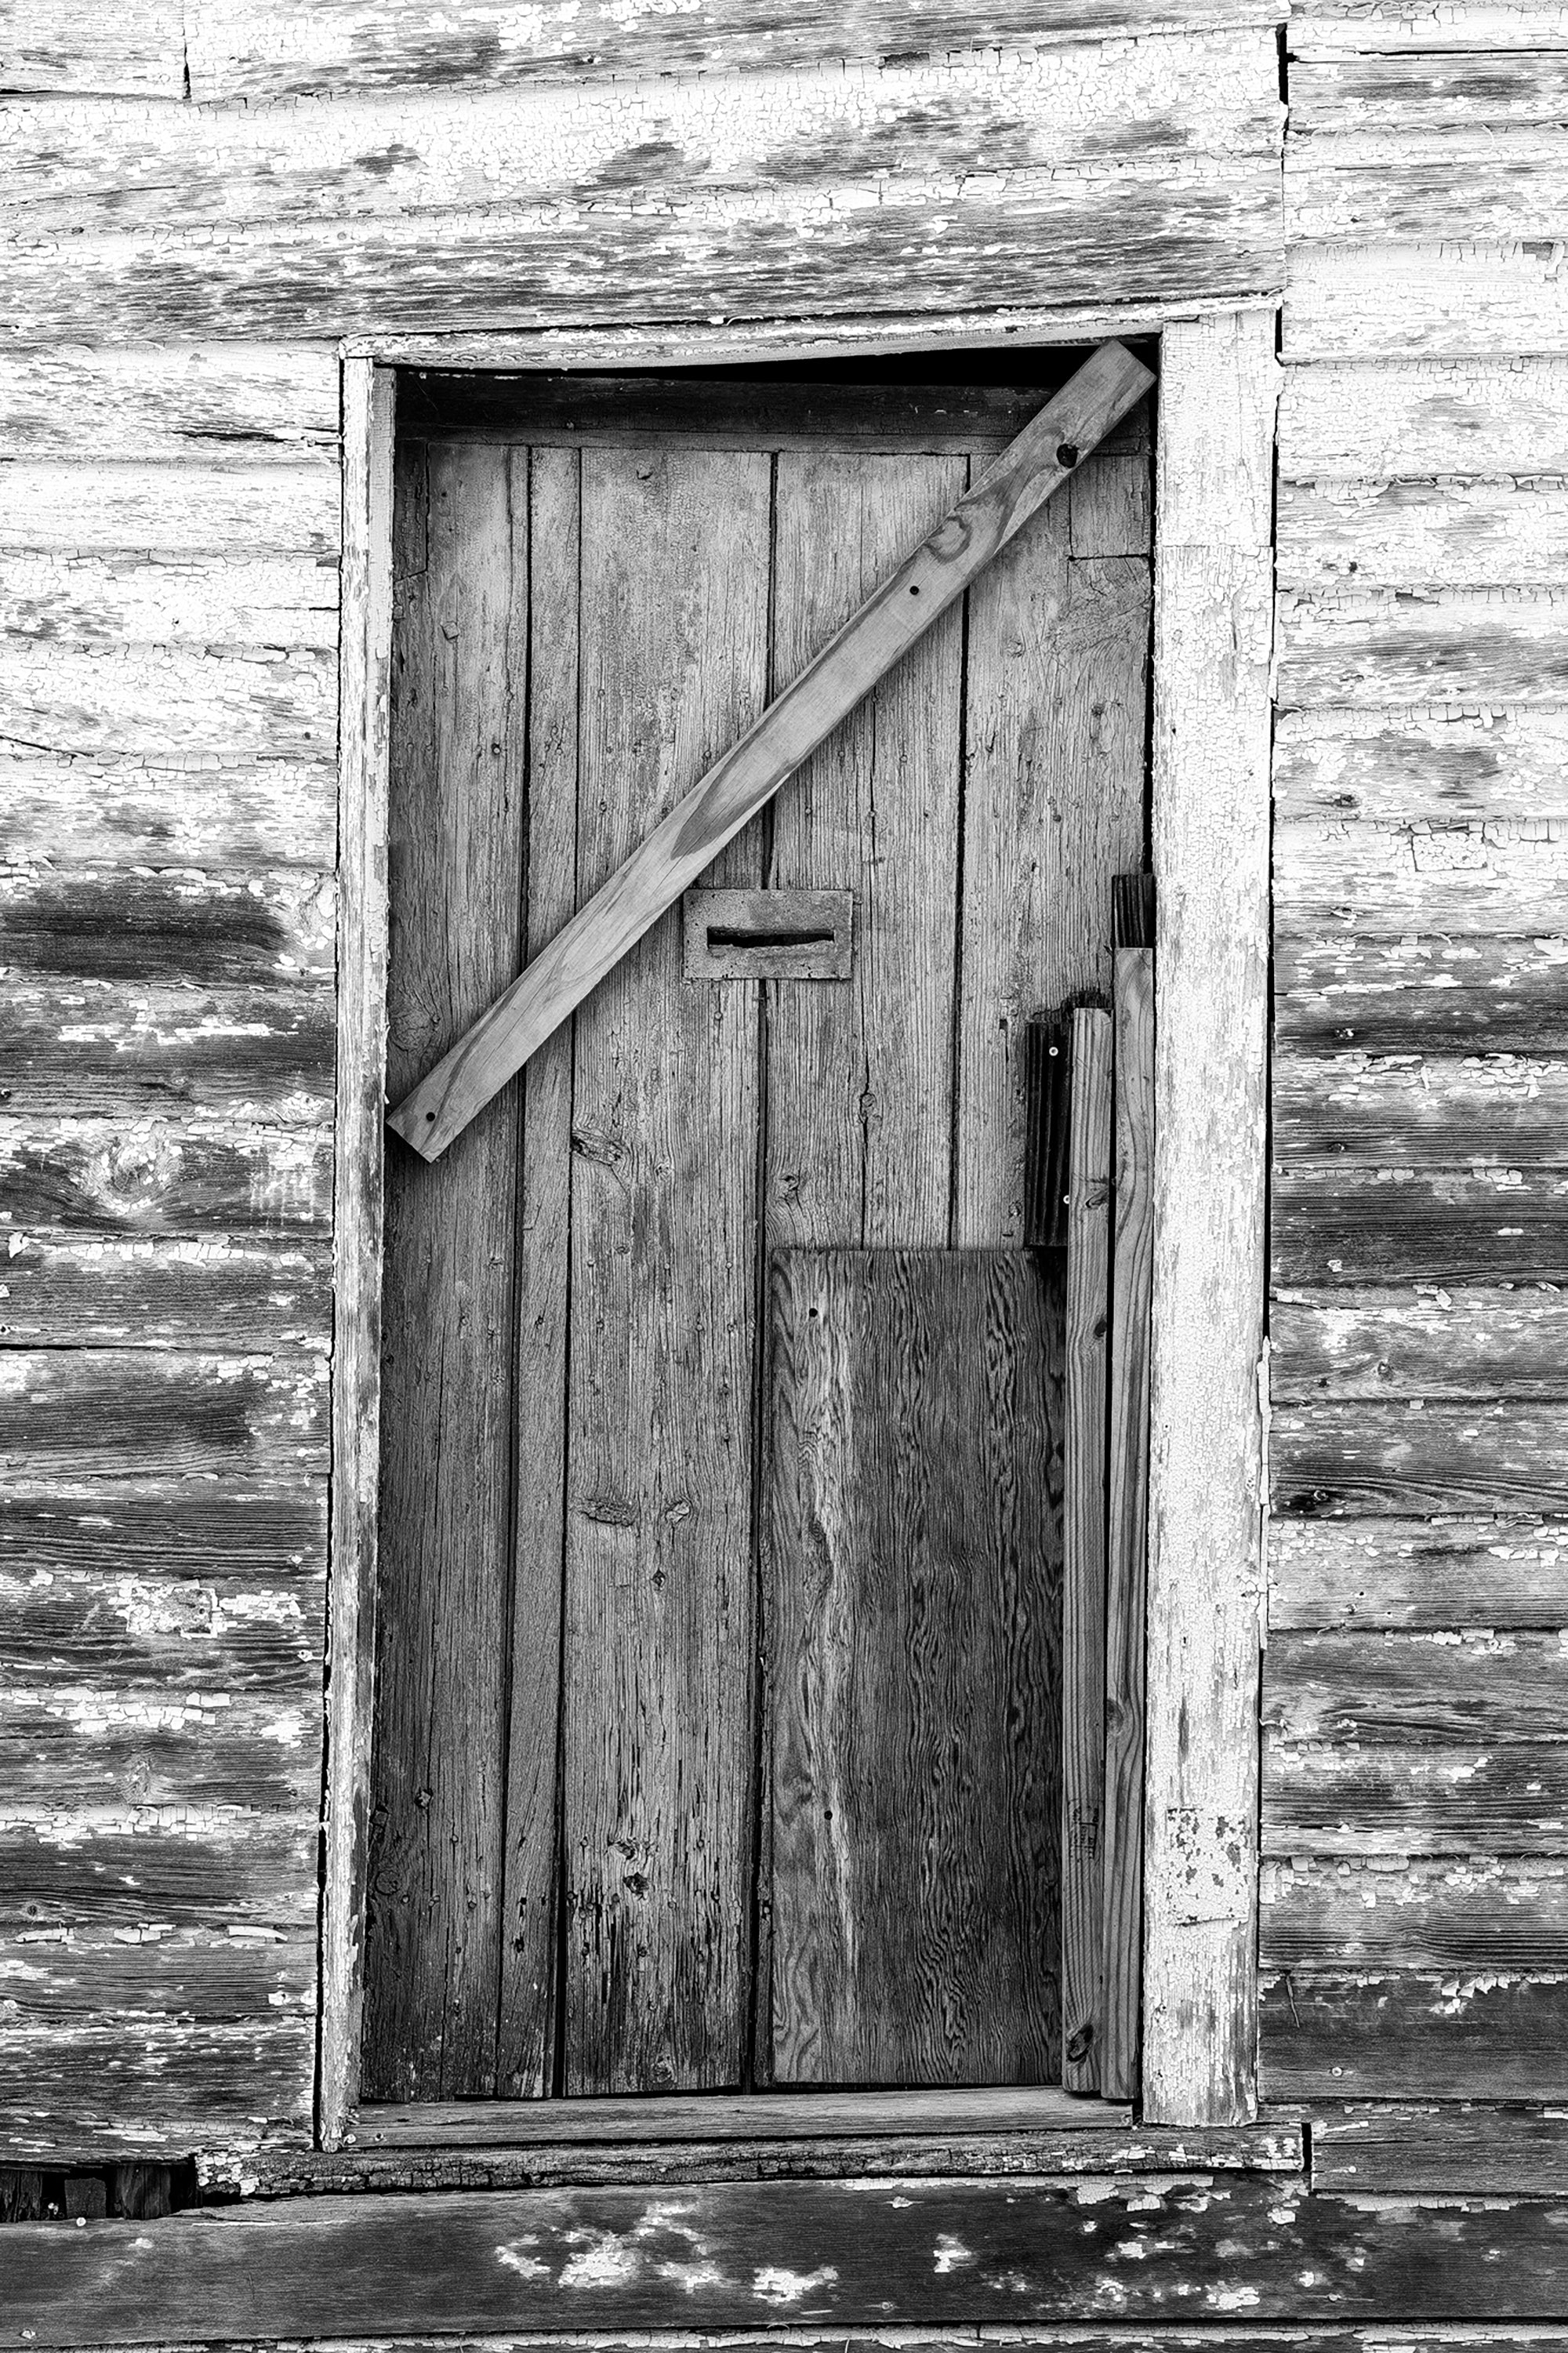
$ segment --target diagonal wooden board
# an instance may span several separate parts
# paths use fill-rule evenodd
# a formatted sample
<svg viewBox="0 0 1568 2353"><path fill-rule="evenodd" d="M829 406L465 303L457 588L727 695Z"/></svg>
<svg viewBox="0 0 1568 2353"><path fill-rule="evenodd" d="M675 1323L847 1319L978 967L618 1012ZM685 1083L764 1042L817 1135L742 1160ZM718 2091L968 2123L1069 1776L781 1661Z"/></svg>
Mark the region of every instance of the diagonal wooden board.
<svg viewBox="0 0 1568 2353"><path fill-rule="evenodd" d="M1154 383L1151 372L1119 343L1105 343L1030 422L998 459L742 738L668 814L599 892L390 1113L388 1124L426 1159L434 1161L882 677L898 661Z"/></svg>

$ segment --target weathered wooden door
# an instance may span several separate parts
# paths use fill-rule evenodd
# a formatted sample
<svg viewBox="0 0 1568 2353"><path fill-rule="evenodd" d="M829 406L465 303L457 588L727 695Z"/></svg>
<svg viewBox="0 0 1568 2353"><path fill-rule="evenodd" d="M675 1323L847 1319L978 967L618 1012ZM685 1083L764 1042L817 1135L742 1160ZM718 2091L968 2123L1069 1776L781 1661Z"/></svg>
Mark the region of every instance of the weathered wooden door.
<svg viewBox="0 0 1568 2353"><path fill-rule="evenodd" d="M732 2087L754 2082L1046 2080L1058 2063L1053 1917L1059 1695L1051 1619L1060 1554L1052 1501L1061 1299L1048 1274L1019 1272L1024 1145L1018 1032L1034 1008L1108 982L1110 878L1143 860L1150 508L1147 418L1139 411L718 861L710 886L773 895L672 912L435 1166L389 1145L379 1591L364 2073L367 2097L421 2098ZM1047 391L767 379L416 387L405 401L396 497L390 1094L398 1096L591 893L1002 447ZM1007 1818L994 1875L965 1900L1006 1910L1007 1963L942 1939L942 1840L927 1822L925 1863L891 1854L921 1806L861 1807L836 1943L816 1934L827 1866L777 1810L781 1655L831 1664L839 1649L795 1618L769 1506L780 1402L769 1301L806 1295L858 1302L856 1396L875 1396L874 1359L915 1334L931 1356L927 1392L906 1414L908 1445L933 1445L926 1405L959 1373L980 1391L1004 1327L1027 1377L993 1385L997 1476L1019 1479L1025 1587L920 1622L991 1662L893 1705L909 1771L938 1773ZM895 2049L878 2034L842 1954L893 1948L888 1906L926 1891L935 1992ZM918 1270L891 1305L860 1253L1008 1250L1013 1271L985 1311ZM890 1656L907 1599L884 1561L843 1644ZM824 944L838 917L799 892L849 894L851 939ZM924 1719L976 1705L1001 1691L996 1726ZM798 977L816 947L839 977Z"/></svg>

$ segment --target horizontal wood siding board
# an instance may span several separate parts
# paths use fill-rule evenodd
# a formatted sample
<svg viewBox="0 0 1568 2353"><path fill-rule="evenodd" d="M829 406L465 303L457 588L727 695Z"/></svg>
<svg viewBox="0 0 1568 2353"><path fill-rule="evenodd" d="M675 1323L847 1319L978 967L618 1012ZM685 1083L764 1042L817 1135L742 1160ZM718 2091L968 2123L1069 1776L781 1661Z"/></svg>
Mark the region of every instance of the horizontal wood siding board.
<svg viewBox="0 0 1568 2353"><path fill-rule="evenodd" d="M632 74L660 75L740 66L801 67L837 58L875 61L942 52L1023 47L1166 30L1275 23L1279 12L1272 0L997 0L981 11L945 0L866 0L847 11L822 5L752 6L723 0L678 11L641 11L630 16L603 0L575 10L521 14L500 0L468 0L437 27L413 0L374 8L361 0L273 6L261 17L239 0L197 0L184 10L191 96L198 101L270 99L303 92L345 91L423 83L445 90Z"/></svg>
<svg viewBox="0 0 1568 2353"><path fill-rule="evenodd" d="M261 755L247 765L229 765L222 755L162 765L133 751L97 756L15 749L0 757L0 857L20 870L56 861L67 869L159 868L241 875L252 870L300 868L318 873L331 871L336 852L335 760L295 761Z"/></svg>
<svg viewBox="0 0 1568 2353"><path fill-rule="evenodd" d="M1264 2098L1282 2103L1319 2097L1539 2099L1568 2093L1568 2067L1561 2058L1568 2019L1568 1978L1510 1978L1485 1972L1456 1983L1452 1973L1309 1978L1293 1975L1264 1982L1260 1997L1259 2071Z"/></svg>
<svg viewBox="0 0 1568 2353"><path fill-rule="evenodd" d="M130 645L113 649L47 648L15 635L0 641L0 748L20 743L34 750L79 754L133 754L153 760L284 757L305 762L331 757L336 733L336 663L331 652L319 649L212 652L200 648Z"/></svg>
<svg viewBox="0 0 1568 2353"><path fill-rule="evenodd" d="M331 1259L323 1242L294 1247L269 1244L99 1241L18 1233L10 1238L0 1310L0 1345L195 1347L233 1354L326 1346L331 1334Z"/></svg>
<svg viewBox="0 0 1568 2353"><path fill-rule="evenodd" d="M279 984L245 990L133 990L126 986L44 988L0 984L0 1090L12 1114L90 1118L165 1112L173 1103L208 1116L230 1114L282 1125L320 1125L331 1116L334 1060L333 1000L329 984L303 990Z"/></svg>
<svg viewBox="0 0 1568 2353"><path fill-rule="evenodd" d="M1319 141L1329 149L1396 128L1405 136L1478 128L1555 127L1568 111L1568 58L1546 49L1494 54L1484 59L1415 49L1409 53L1326 59L1297 58L1291 71L1290 127L1292 140Z"/></svg>
<svg viewBox="0 0 1568 2353"><path fill-rule="evenodd" d="M5 1409L0 1473L9 1484L45 1487L59 1472L123 1478L291 1472L321 1475L326 1469L326 1364L322 1356L237 1358L184 1354L45 1348L0 1352L0 1391Z"/></svg>
<svg viewBox="0 0 1568 2353"><path fill-rule="evenodd" d="M1384 484L1403 480L1429 484L1443 477L1506 484L1516 475L1535 478L1568 473L1568 369L1562 359L1526 359L1492 353L1470 359L1350 358L1287 369L1279 416L1281 483Z"/></svg>
<svg viewBox="0 0 1568 2353"><path fill-rule="evenodd" d="M201 984L290 984L311 973L329 982L334 968L334 900L331 879L297 871L232 877L210 872L129 872L56 865L45 871L0 877L0 949L12 979Z"/></svg>
<svg viewBox="0 0 1568 2353"><path fill-rule="evenodd" d="M0 554L0 628L25 641L58 643L84 649L116 648L127 642L177 643L214 649L335 650L338 632L338 583L335 559L305 555L248 557L237 553L222 556L189 556L152 561L128 556Z"/></svg>
<svg viewBox="0 0 1568 2353"><path fill-rule="evenodd" d="M28 1121L0 1117L0 1185L18 1229L35 1232L200 1239L215 1235L292 1236L328 1229L331 1195L331 1135L320 1130L268 1128L249 1124L123 1116Z"/></svg>
<svg viewBox="0 0 1568 2353"><path fill-rule="evenodd" d="M166 1693L176 1714L178 1694L259 1693L308 1707L321 1663L320 1569L274 1584L245 1572L231 1579L184 1577L174 1562L139 1578L116 1568L18 1576L0 1568L0 1650L17 1679L3 1704L25 1712L58 1687ZM279 1718L274 1732L279 1746L298 1745L306 1728Z"/></svg>
<svg viewBox="0 0 1568 2353"><path fill-rule="evenodd" d="M341 497L334 437L311 459L290 449L286 459L260 467L249 462L247 452L226 464L205 452L197 459L184 454L169 465L148 464L140 457L98 462L89 445L75 447L68 458L8 459L0 470L5 497L0 512L0 547L7 552L105 557L115 554L168 560L242 553L247 561L268 556L335 559L341 548ZM57 403L70 399L74 386L58 386Z"/></svg>
<svg viewBox="0 0 1568 2353"><path fill-rule="evenodd" d="M1270 1541L1270 1625L1276 1630L1539 1628L1568 1626L1568 1528L1551 1519L1442 1519L1434 1520L1277 1521Z"/></svg>
<svg viewBox="0 0 1568 2353"><path fill-rule="evenodd" d="M1354 57L1363 54L1415 51L1460 55L1474 51L1546 50L1568 47L1568 15L1557 0L1461 0L1438 15L1410 5L1410 0L1310 0L1291 17L1290 54L1304 57Z"/></svg>
<svg viewBox="0 0 1568 2353"><path fill-rule="evenodd" d="M1293 1160L1276 1165L1272 1229L1273 1280L1279 1288L1394 1282L1470 1283L1568 1282L1568 1186L1558 1172L1521 1169L1347 1168Z"/></svg>
<svg viewBox="0 0 1568 2353"><path fill-rule="evenodd" d="M1568 1407L1557 1405L1357 1403L1279 1408L1270 1421L1270 1459L1274 1506L1279 1511L1436 1513L1490 1508L1501 1512L1568 1512Z"/></svg>
<svg viewBox="0 0 1568 2353"><path fill-rule="evenodd" d="M325 1482L157 1482L143 1479L121 1486L61 1479L42 1496L0 1494L0 1573L28 1580L82 1572L137 1579L176 1574L188 1577L227 1580L242 1576L292 1584L299 1576L319 1574L324 1534Z"/></svg>
<svg viewBox="0 0 1568 2353"><path fill-rule="evenodd" d="M1264 1727L1284 1739L1373 1746L1385 1743L1405 1748L1424 1742L1434 1750L1487 1743L1501 1748L1561 1738L1568 1694L1568 1650L1553 1632L1447 1634L1330 1632L1279 1633L1270 1641L1263 1704Z"/></svg>
<svg viewBox="0 0 1568 2353"><path fill-rule="evenodd" d="M1280 714L1276 733L1274 781L1278 817L1283 820L1379 820L1420 828L1441 823L1559 817L1567 813L1568 709L1456 710L1438 708L1394 711L1323 708Z"/></svg>
<svg viewBox="0 0 1568 2353"><path fill-rule="evenodd" d="M1434 1058L1431 1069L1465 1075L1468 1064L1447 1060L1461 1055L1537 1057L1568 1054L1568 940L1536 934L1459 934L1422 932L1368 937L1324 927L1324 931L1279 934L1276 945L1276 1034L1280 1066L1300 1086L1306 1073L1321 1067L1314 1058L1354 1048L1361 1055L1395 1055Z"/></svg>
<svg viewBox="0 0 1568 2353"><path fill-rule="evenodd" d="M1551 237L1533 241L1458 237L1440 242L1441 231L1427 240L1377 236L1352 243L1291 241L1282 320L1283 356L1288 363L1306 359L1365 359L1383 354L1404 361L1415 358L1492 359L1500 352L1533 357L1568 356L1568 313L1562 303Z"/></svg>
<svg viewBox="0 0 1568 2353"><path fill-rule="evenodd" d="M1557 583L1568 561L1568 486L1532 479L1505 484L1383 480L1370 477L1354 482L1281 484L1278 508L1278 576L1283 586L1308 594L1352 580L1362 588L1469 588Z"/></svg>
<svg viewBox="0 0 1568 2353"><path fill-rule="evenodd" d="M165 2220L154 2229L108 2221L79 2232L18 2223L0 2233L0 2275L8 2339L40 2344L373 2334L384 2327L390 2280L404 2332L512 2334L569 2325L583 2329L777 2322L841 2330L894 2325L1079 2319L1099 2282L1123 2325L1234 2311L1245 2291L1247 2324L1444 2319L1550 2318L1563 2306L1563 2209L1549 2200L1375 2208L1277 2178L1191 2179L1158 2182L865 2184L790 2182L694 2186L678 2205L635 2189L319 2199L300 2211L265 2203ZM1085 2259L1086 2222L1104 2254Z"/></svg>
<svg viewBox="0 0 1568 2353"><path fill-rule="evenodd" d="M1400 2107L1355 2106L1314 2116L1312 2136L1314 2184L1365 2195L1465 2193L1554 2195L1568 2182L1568 2118L1536 2108L1507 2108L1435 2101Z"/></svg>
<svg viewBox="0 0 1568 2353"><path fill-rule="evenodd" d="M1472 233L1476 238L1507 239L1525 228L1547 239L1561 235L1564 217L1564 142L1560 131L1479 125L1457 130L1410 121L1392 158L1387 136L1370 132L1312 139L1294 147L1286 184L1285 216L1288 238L1324 243L1332 238L1433 240Z"/></svg>
<svg viewBox="0 0 1568 2353"><path fill-rule="evenodd" d="M105 12L88 0L35 0L35 4L11 12L0 37L0 86L7 90L132 95L147 100L179 101L184 90L184 37L180 0L128 0L128 5Z"/></svg>
<svg viewBox="0 0 1568 2353"><path fill-rule="evenodd" d="M46 1840L68 1816L95 1854L119 1836L142 1841L161 1828L179 1829L199 1852L195 1871L225 1885L228 1875L198 1851L226 1839L226 1828L257 1815L285 1818L292 1837L289 1890L280 1881L278 1859L269 1859L263 1888L276 1913L289 1893L297 1937L314 1944L314 1842L300 1831L312 1820L319 1797L321 1754L313 1732L320 1717L321 1654L318 1644L313 1687L167 1697L158 1690L110 1691L100 1683L39 1687L0 1704L0 1763L8 1790L4 1874L22 1891L24 1915L12 1929L30 1938L46 1927L71 1936L123 1933L132 1946L159 1907L155 1885L114 1905L110 1862L76 1905L40 1906L40 1891L21 1841L24 1831ZM193 1920L162 1921L160 1933L192 1933ZM133 1857L146 1847L137 1845L123 1874L130 1889L141 1886ZM268 1936L276 1923L270 1915L261 1923ZM221 1916L212 1934L229 1934Z"/></svg>
<svg viewBox="0 0 1568 2353"><path fill-rule="evenodd" d="M1469 1289L1432 1285L1422 1291L1330 1292L1277 1296L1271 1314L1270 1382L1276 1404L1370 1398L1568 1400L1568 1303L1559 1290Z"/></svg>
<svg viewBox="0 0 1568 2353"><path fill-rule="evenodd" d="M1113 2103L1088 2106L1051 2084L974 2088L816 2090L575 2098L544 2101L478 2101L366 2104L361 2110L356 2146L364 2150L414 2150L438 2143L450 2147L552 2147L575 2143L626 2147L672 2142L783 2141L827 2137L885 2137L901 2132L990 2133L1120 2129L1131 2125L1131 2109Z"/></svg>
<svg viewBox="0 0 1568 2353"><path fill-rule="evenodd" d="M1200 2164L1207 2171L1294 2173L1303 2163L1301 2127L1295 2124L1199 2130L1069 2122L1058 2128L978 2136L926 2132L915 2137L889 2135L531 2147L446 2146L428 2140L417 2149L367 2151L356 2145L335 2153L210 2149L197 2152L197 2171L204 2189L271 2198L344 2192L531 2189L591 2185L679 2187L720 2181L1068 2176L1165 2172Z"/></svg>
<svg viewBox="0 0 1568 2353"><path fill-rule="evenodd" d="M1552 1170L1568 1158L1568 1061L1516 1054L1404 1054L1387 1058L1355 1051L1311 1058L1280 1051L1275 1065L1274 1135L1277 1158L1381 1168L1463 1165L1470 1168Z"/></svg>
<svg viewBox="0 0 1568 2353"><path fill-rule="evenodd" d="M126 465L178 469L145 486L145 495L161 487L172 513L180 514L213 461L226 459L244 476L259 467L294 467L312 459L322 474L336 474L340 424L339 369L331 345L216 343L116 351L71 344L58 350L0 354L0 458L15 460L85 462L92 470ZM333 530L328 501L322 500L319 529ZM89 1L80 12L103 21ZM296 496L309 502L303 484Z"/></svg>
<svg viewBox="0 0 1568 2353"><path fill-rule="evenodd" d="M315 2064L315 2024L308 2013L272 2011L240 2021L140 2016L79 2021L68 2040L55 2025L0 2028L0 2067L6 2088L26 2084L27 2097L0 2099L0 2148L9 2159L100 2162L117 2156L149 2161L163 2154L182 2161L203 2141L232 2142L238 2117L246 2137L308 2144Z"/></svg>
<svg viewBox="0 0 1568 2353"><path fill-rule="evenodd" d="M1560 704L1568 700L1568 653L1563 652L1563 598L1560 587L1364 589L1337 586L1316 594L1288 589L1279 598L1278 698L1285 711L1331 706L1381 709L1397 705Z"/></svg>
<svg viewBox="0 0 1568 2353"><path fill-rule="evenodd" d="M1378 1862L1366 1865L1298 1858L1264 1866L1260 1895L1260 1967L1267 1972L1289 1972L1294 1985L1315 1973L1391 1970L1410 1973L1534 1975L1560 1970L1568 1916L1568 1877L1563 1861Z"/></svg>
<svg viewBox="0 0 1568 2353"><path fill-rule="evenodd" d="M1265 1743L1263 1764L1263 1851L1270 1856L1335 1855L1363 1861L1369 1856L1568 1856L1568 1745L1556 1738L1498 1746L1483 1738L1433 1746L1416 1731L1408 1742L1333 1747L1310 1738L1299 1743L1273 1737Z"/></svg>

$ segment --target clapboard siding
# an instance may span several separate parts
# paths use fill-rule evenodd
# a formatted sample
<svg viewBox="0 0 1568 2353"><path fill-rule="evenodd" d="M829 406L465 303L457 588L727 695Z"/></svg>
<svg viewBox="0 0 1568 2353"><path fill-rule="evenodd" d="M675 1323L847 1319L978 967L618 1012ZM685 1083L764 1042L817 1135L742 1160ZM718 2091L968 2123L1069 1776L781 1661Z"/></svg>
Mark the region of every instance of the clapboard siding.
<svg viewBox="0 0 1568 2353"><path fill-rule="evenodd" d="M337 506L340 388L337 358L331 347L231 342L121 350L96 348L74 340L54 349L0 353L0 458L40 467L63 460L89 460L94 469L173 467L179 470L160 479L175 511L187 512L186 497L210 496L214 467L228 453L247 477L264 468L298 469L312 459L322 479L316 493L287 481L279 494L283 504L319 518ZM91 0L81 0L83 21L109 22ZM125 498L135 498L135 481L114 474ZM95 549L114 543L90 530L85 543ZM16 528L18 518L9 512L0 528Z"/></svg>
<svg viewBox="0 0 1568 2353"><path fill-rule="evenodd" d="M1468 241L1458 233L1447 243L1437 230L1429 237L1336 244L1289 240L1283 315L1284 354L1288 360L1358 359L1378 353L1401 361L1417 357L1489 360L1500 353L1540 357L1568 355L1568 308L1563 304L1552 238Z"/></svg>
<svg viewBox="0 0 1568 2353"><path fill-rule="evenodd" d="M609 0L521 10L504 0L468 0L434 20L419 0L274 5L260 12L238 0L190 0L184 12L192 97L200 101L423 84L479 90L512 81L683 73L725 67L806 66L829 58L872 61L984 48L1014 49L1170 28L1273 23L1283 11L1271 0L996 0L980 9L943 0L856 0L848 7L766 0L701 0L680 8L619 5Z"/></svg>
<svg viewBox="0 0 1568 2353"><path fill-rule="evenodd" d="M87 756L32 750L0 750L0 875L57 866L75 871L117 868L226 871L235 876L293 866L321 874L331 869L336 843L336 770L331 744L317 760L292 761L266 754L241 765L222 753L183 765L150 763L138 752Z"/></svg>
<svg viewBox="0 0 1568 2353"><path fill-rule="evenodd" d="M1568 813L1568 710L1549 707L1525 710L1359 710L1330 707L1279 714L1273 783L1279 818L1370 818L1423 828L1435 822L1560 817ZM1288 384L1316 372L1292 371ZM1563 392L1568 414L1567 373Z"/></svg>
<svg viewBox="0 0 1568 2353"><path fill-rule="evenodd" d="M1568 1623L1568 1529L1551 1520L1444 1518L1431 1521L1375 1520L1351 1524L1298 1519L1276 1523L1270 1547L1270 1623L1275 1630L1388 1629L1553 1628Z"/></svg>
<svg viewBox="0 0 1568 2353"><path fill-rule="evenodd" d="M1373 1289L1360 1295L1285 1293L1277 1297L1271 1320L1273 1393L1277 1402L1383 1398L1489 1399L1504 1394L1512 1400L1568 1398L1568 1303L1559 1290L1462 1289L1458 1285L1408 1293Z"/></svg>
<svg viewBox="0 0 1568 2353"><path fill-rule="evenodd" d="M1277 1029L1285 1083L1300 1087L1314 1084L1318 1056L1407 1056L1468 1084L1470 1072L1568 1052L1568 935L1404 933L1397 937L1346 937L1336 923L1325 936L1281 932L1277 935Z"/></svg>
<svg viewBox="0 0 1568 2353"><path fill-rule="evenodd" d="M115 1240L20 1232L9 1242L0 1306L0 1345L65 1345L79 1346L198 1346L226 1354L252 1354L323 1345L331 1329L331 1257L327 1243L269 1245L229 1240Z"/></svg>
<svg viewBox="0 0 1568 2353"><path fill-rule="evenodd" d="M1462 475L1472 482L1499 481L1519 474L1533 480L1568 471L1568 369L1561 360L1492 355L1472 360L1348 359L1287 371L1279 411L1281 481L1365 485L1402 480L1424 482Z"/></svg>

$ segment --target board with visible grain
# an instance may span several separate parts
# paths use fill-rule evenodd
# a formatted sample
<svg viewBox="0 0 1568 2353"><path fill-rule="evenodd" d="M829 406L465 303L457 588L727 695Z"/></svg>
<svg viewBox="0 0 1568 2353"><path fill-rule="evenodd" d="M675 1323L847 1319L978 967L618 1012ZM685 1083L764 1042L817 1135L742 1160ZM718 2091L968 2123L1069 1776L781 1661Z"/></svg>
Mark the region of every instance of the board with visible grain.
<svg viewBox="0 0 1568 2353"><path fill-rule="evenodd" d="M382 1426L374 1722L372 1734L363 2081L366 2097L483 2095L494 2091L500 1903L514 1353L512 1328L518 1142L515 1109L465 1138L441 1180L401 1149L388 1153L382 1297ZM517 969L523 754L511 673L527 625L526 515L514 533L506 451L411 451L398 477L393 559L400 617L395 628L388 1081L393 1091L426 1059L433 1038L463 1022Z"/></svg>
<svg viewBox="0 0 1568 2353"><path fill-rule="evenodd" d="M777 2084L1047 2082L1058 2063L1055 1704L1059 1670L1060 1313L1049 1262L1028 1253L784 1252L773 1260L768 1694L771 1750L772 2075Z"/></svg>

